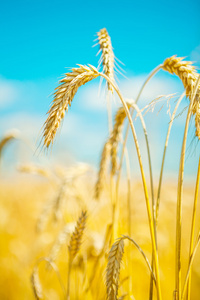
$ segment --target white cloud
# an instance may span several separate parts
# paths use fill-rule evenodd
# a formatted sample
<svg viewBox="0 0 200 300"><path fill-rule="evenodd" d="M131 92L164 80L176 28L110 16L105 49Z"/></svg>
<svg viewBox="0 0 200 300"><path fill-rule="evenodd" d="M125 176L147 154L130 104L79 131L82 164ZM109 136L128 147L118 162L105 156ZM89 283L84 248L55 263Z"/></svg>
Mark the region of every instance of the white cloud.
<svg viewBox="0 0 200 300"><path fill-rule="evenodd" d="M13 81L2 79L4 78L0 78L0 107L6 107L12 104L13 100L14 102L18 94L18 90L17 89L13 83Z"/></svg>

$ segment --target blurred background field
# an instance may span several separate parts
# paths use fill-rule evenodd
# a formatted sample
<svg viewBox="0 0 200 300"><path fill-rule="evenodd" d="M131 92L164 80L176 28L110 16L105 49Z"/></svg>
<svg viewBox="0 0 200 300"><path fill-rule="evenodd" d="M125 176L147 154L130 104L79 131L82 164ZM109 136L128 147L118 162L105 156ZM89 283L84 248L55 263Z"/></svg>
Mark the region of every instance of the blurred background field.
<svg viewBox="0 0 200 300"><path fill-rule="evenodd" d="M53 187L47 179L40 180L33 175L27 174L22 174L10 181L1 179L0 196L1 200L0 209L0 234L1 238L0 257L0 271L1 275L0 288L0 299L34 299L30 277L37 259L41 257L48 257L59 233L67 223L73 225L78 218L81 209L88 208L88 219L79 256L76 261L77 265L72 276L72 299L105 299L105 270L107 261L108 245L105 253L101 259L100 266L97 270L91 287L92 293L84 293L88 281L92 273L96 257L102 249L107 224L109 224L111 219L110 201L106 192L99 203L91 199L93 188L90 174L86 174L76 183L79 187L76 197L65 196L62 211L62 215L56 222L51 212L48 216L47 224L45 221L39 233L36 229L36 225L47 202L57 195L57 187ZM159 253L161 273L161 283L164 299L171 299L174 285L174 262L176 195L176 187L173 183L169 182L164 185L161 200L161 208L158 229ZM138 182L132 185L132 236L142 248L150 260L151 256L151 245L142 186ZM127 258L126 248L120 276L121 280L127 277L128 267L131 263L133 292L135 299L148 299L149 272L140 255L135 248L127 243L125 247L131 247L131 260ZM184 191L183 228L183 270L186 271L190 228L194 185L186 187ZM40 273L45 299L63 299L62 290L53 271L46 268L44 261L40 266ZM198 250L193 267L192 284L192 299L199 299L200 289L200 263ZM122 209L126 206L126 195L124 191L125 182L121 187L120 200L120 225L119 232L127 235L127 220L126 209ZM68 251L66 242L61 249L56 261L65 285L67 274L67 261ZM127 293L127 279L118 290L120 295ZM198 228L200 224L199 217L200 208L198 204ZM81 255L83 260L81 265Z"/></svg>

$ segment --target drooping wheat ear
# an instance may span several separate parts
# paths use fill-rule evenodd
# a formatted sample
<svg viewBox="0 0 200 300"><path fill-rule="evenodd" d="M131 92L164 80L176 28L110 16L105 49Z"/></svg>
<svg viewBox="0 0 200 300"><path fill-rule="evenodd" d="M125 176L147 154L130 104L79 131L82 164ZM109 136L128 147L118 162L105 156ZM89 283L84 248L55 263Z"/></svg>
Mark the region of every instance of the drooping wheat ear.
<svg viewBox="0 0 200 300"><path fill-rule="evenodd" d="M192 62L188 61L183 61L183 58L181 57L172 56L172 57L166 59L163 64L162 68L172 74L176 74L182 81L183 84L186 91L186 95L191 101L192 93L199 75L196 70L195 66L192 65ZM196 114L195 121L196 131L196 135L199 139L200 138L199 131L199 126L198 122L199 118L199 112L200 92L200 86L199 84L197 91L194 101L193 107L192 110L192 114Z"/></svg>
<svg viewBox="0 0 200 300"><path fill-rule="evenodd" d="M103 188L103 183L106 171L106 168L109 155L111 147L111 145L109 141L107 141L104 146L101 156L100 167L99 166L98 178L95 187L95 194L94 198L98 200L100 196L101 192Z"/></svg>
<svg viewBox="0 0 200 300"><path fill-rule="evenodd" d="M99 42L100 48L99 52L102 51L102 53L100 61L102 63L103 67L103 71L114 83L114 55L110 37L105 27L97 33ZM108 82L107 81L107 86L109 91L113 92L113 88L111 84Z"/></svg>
<svg viewBox="0 0 200 300"><path fill-rule="evenodd" d="M118 147L120 140L123 127L124 121L126 117L126 113L123 106L119 108L115 116L115 121L113 131L109 140L111 145L111 152L110 150L111 158L111 171L114 176L115 174L118 169L118 157L117 155ZM127 102L127 106L130 110L131 104Z"/></svg>
<svg viewBox="0 0 200 300"><path fill-rule="evenodd" d="M192 62L188 61L183 61L182 57L173 56L171 57L166 59L163 64L162 68L172 74L176 74L181 80L183 84L186 91L186 96L191 100L192 93L199 74L197 72L195 66L192 65ZM197 102L200 98L200 85L199 85L195 99L194 103L193 114L195 113L195 107Z"/></svg>
<svg viewBox="0 0 200 300"><path fill-rule="evenodd" d="M31 281L34 294L36 299L39 300L40 300L44 299L42 291L42 287L40 281L38 271L38 267L36 267L38 266L34 267L31 277Z"/></svg>
<svg viewBox="0 0 200 300"><path fill-rule="evenodd" d="M19 137L19 131L17 130L13 130L11 131L6 134L5 135L0 142L0 157L2 152L2 151L6 144L8 144L10 141Z"/></svg>
<svg viewBox="0 0 200 300"><path fill-rule="evenodd" d="M123 238L119 238L112 246L111 250L110 250L108 258L108 262L106 270L106 278L107 296L107 300L117 300L118 291L118 287L120 270L120 266L122 259L122 258L124 251L124 242Z"/></svg>
<svg viewBox="0 0 200 300"><path fill-rule="evenodd" d="M60 85L55 89L54 96L54 100L52 101L52 105L48 112L48 117L44 124L43 135L44 146L48 148L53 143L57 130L59 127L61 122L65 115L65 112L71 104L74 97L79 87L99 76L99 74L96 68L90 65L89 66L79 65L78 64L79 68L72 68L72 71L70 73L66 73L64 78L60 81Z"/></svg>
<svg viewBox="0 0 200 300"><path fill-rule="evenodd" d="M69 250L70 262L74 259L79 250L81 243L83 234L85 227L87 216L87 211L82 211L81 215L78 220L74 231L71 237L70 242L68 249Z"/></svg>

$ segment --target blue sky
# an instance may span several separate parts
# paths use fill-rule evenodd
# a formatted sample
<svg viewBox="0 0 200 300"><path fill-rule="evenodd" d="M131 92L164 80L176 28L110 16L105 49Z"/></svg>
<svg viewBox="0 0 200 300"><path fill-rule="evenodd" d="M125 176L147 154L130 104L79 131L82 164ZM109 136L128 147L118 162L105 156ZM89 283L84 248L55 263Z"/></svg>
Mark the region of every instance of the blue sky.
<svg viewBox="0 0 200 300"><path fill-rule="evenodd" d="M93 46L96 33L102 28L106 27L111 37L115 55L125 64L124 68L128 79L119 76L121 89L127 97L135 97L138 89L149 72L166 58L174 54L185 56L190 60L196 61L195 65L200 66L200 5L199 1L100 1L27 1L17 1L1 2L0 13L1 38L0 55L1 59L0 68L0 132L1 136L8 130L12 128L18 128L26 138L31 140L34 148L47 111L52 99L50 95L56 86L58 81L66 71L66 67L74 67L77 63L98 65L98 59L96 55L98 48ZM56 156L63 157L68 153L68 161L74 161L79 160L93 163L97 166L102 146L108 134L107 125L106 103L102 94L99 98L97 94L99 80L82 88L77 94L71 109L66 117L55 146L50 157L51 161L57 160ZM169 94L173 92L181 93L183 89L179 80L160 71L146 92L146 100L150 101L158 94ZM180 128L176 122L174 142L177 142ZM38 159L31 154L17 160ZM173 171L174 162L169 159L168 168ZM196 157L193 153L190 158L194 161L192 166L196 165ZM153 136L155 146L160 135L158 131L158 139ZM11 145L8 156L12 154L14 150ZM191 128L191 143L193 140L193 133ZM166 117L160 115L161 120ZM159 168L156 162L155 169ZM183 107L189 102L185 101Z"/></svg>

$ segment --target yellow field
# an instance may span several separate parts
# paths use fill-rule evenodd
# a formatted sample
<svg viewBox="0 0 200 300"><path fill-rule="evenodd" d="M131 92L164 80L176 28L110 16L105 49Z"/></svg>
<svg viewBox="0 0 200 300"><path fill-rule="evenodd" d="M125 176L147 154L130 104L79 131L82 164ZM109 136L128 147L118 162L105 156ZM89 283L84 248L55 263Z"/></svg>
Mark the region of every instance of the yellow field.
<svg viewBox="0 0 200 300"><path fill-rule="evenodd" d="M106 292L105 283L105 273L107 261L108 245L95 270L93 269L97 256L101 250L107 225L111 222L111 211L110 200L104 195L100 202L95 202L92 198L93 187L87 178L77 183L79 187L78 192L79 196L76 200L66 195L63 207L63 215L56 223L50 214L48 222L41 232L36 232L36 223L47 201L56 195L57 187L53 188L51 184L45 179L39 181L27 174L11 182L1 182L0 189L0 232L1 236L0 259L0 299L34 299L30 278L35 264L38 258L48 256L60 230L67 224L76 221L82 209L88 209L88 217L82 245L77 258L74 262L71 281L71 299L105 299ZM165 184L162 191L160 216L158 226L158 243L161 280L161 287L164 299L171 299L174 287L175 253L176 186L171 184ZM148 299L149 283L149 272L140 253L127 240L121 269L120 280L126 279L119 287L119 296L126 294L129 289L127 277L131 269L131 295L130 299ZM131 210L132 218L132 237L142 248L147 256L151 261L151 245L142 185L136 183L132 188ZM188 260L188 251L193 195L193 187L187 187L184 191L184 207L183 214L184 218L183 229L183 274L185 274ZM64 299L64 295L54 272L45 266L44 261L39 268L41 284L46 299ZM69 236L55 261L59 269L65 288L67 283L67 265ZM193 265L192 278L192 294L191 299L198 300L200 293L200 260L198 251ZM126 195L122 192L120 198L119 234L127 234ZM94 279L87 293L86 291L90 278ZM200 213L198 208L198 229Z"/></svg>

